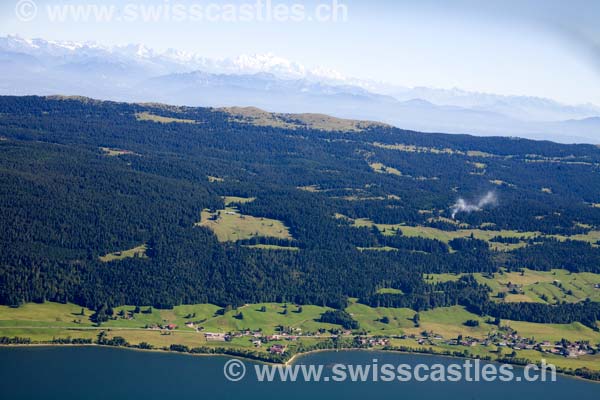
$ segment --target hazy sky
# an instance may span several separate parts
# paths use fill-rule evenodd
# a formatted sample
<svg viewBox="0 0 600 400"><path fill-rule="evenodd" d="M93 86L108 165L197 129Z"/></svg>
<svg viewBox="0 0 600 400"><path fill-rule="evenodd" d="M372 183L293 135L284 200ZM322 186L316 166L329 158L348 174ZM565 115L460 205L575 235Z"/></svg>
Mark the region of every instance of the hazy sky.
<svg viewBox="0 0 600 400"><path fill-rule="evenodd" d="M3 0L1 5L0 34L17 34L23 37L82 41L91 40L106 44L142 43L157 49L174 48L198 52L208 57L233 57L241 54L272 53L309 66L321 66L338 70L346 75L380 80L408 86L453 87L476 91L549 97L568 103L600 102L600 1L589 0L503 1L433 0L407 1L367 1L337 0L348 7L348 19L344 22L318 22L305 20L300 22L225 22L197 21L176 22L165 17L156 22L74 22L49 22L46 10L47 5L78 4L126 5L137 1L34 0L38 8L37 17L31 22L18 21L15 13L17 0ZM207 5L211 1L161 0L138 0L136 4ZM300 1L310 13L317 4L330 4L334 0ZM226 0L215 4L255 4L257 0ZM271 0L273 5L294 3L290 1Z"/></svg>

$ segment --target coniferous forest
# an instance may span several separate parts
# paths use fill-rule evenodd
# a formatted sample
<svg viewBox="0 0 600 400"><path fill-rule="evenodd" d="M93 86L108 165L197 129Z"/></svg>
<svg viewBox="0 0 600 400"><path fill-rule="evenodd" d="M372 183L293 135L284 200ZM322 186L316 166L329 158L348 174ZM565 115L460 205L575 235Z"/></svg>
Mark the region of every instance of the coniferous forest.
<svg viewBox="0 0 600 400"><path fill-rule="evenodd" d="M180 304L213 303L223 306L272 301L345 307L349 296L371 306L410 307L417 311L459 304L480 315L536 322L580 322L593 327L600 316L600 303L588 301L553 304L509 303L490 300L490 289L468 274L527 268L537 270L565 269L572 272L600 273L600 244L583 238L600 227L600 148L590 145L567 145L519 139L419 133L373 124L359 131L318 130L295 123L294 127L252 123L233 118L224 110L103 102L80 98L0 97L0 303L10 305L47 301L70 302L95 309L131 304L167 308ZM278 220L289 230L289 237L272 237L258 232L240 240L221 241L211 228L199 224L203 210L226 210L225 195L254 200L232 202L239 214L263 221ZM458 230L473 229L491 233L489 242L471 236L449 239L409 234L416 227L449 234ZM471 203L487 193L493 193L495 202L452 214L459 197ZM449 282L427 282L424 274L463 273L462 278ZM105 255L123 252L144 244L146 253L106 261ZM142 114L163 117L159 119L138 118ZM380 292L380 288L394 288L396 292Z"/></svg>

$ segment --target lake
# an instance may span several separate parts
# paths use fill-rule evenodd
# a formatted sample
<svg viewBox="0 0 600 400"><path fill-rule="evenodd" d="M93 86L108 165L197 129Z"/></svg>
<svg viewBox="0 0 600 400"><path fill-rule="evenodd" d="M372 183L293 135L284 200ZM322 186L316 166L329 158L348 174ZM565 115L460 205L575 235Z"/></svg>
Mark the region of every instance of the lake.
<svg viewBox="0 0 600 400"><path fill-rule="evenodd" d="M557 382L534 383L516 382L469 383L465 382L332 382L311 383L299 382L258 382L249 372L244 380L237 382L226 381L223 372L224 365L231 358L221 357L193 356L168 353L135 351L113 348L87 347L22 347L18 348L0 348L1 399L148 399L182 398L191 399L268 399L278 397L289 399L373 399L377 398L396 399L458 399L513 400L542 398L546 400L571 398L576 394L577 400L600 399L600 384L559 376ZM314 353L297 359L300 364L371 364L376 357L378 364L436 364L463 363L464 360L432 356L360 351ZM253 363L244 361L249 371L253 369Z"/></svg>

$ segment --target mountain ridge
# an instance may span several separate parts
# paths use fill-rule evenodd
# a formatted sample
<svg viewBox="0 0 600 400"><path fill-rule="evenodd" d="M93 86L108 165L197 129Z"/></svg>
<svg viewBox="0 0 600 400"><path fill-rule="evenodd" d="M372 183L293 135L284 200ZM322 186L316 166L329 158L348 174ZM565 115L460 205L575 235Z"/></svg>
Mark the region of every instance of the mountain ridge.
<svg viewBox="0 0 600 400"><path fill-rule="evenodd" d="M567 106L548 99L520 96L507 96L469 92L459 89L405 88L394 85L350 78L323 68L312 68L272 55L241 56L235 59L213 59L171 49L160 53L143 45L105 46L89 43L46 41L42 39L29 40L10 36L0 39L0 72L12 79L0 81L0 93L10 95L46 95L61 93L128 102L158 102L182 105L212 107L236 107L255 106L276 113L324 113L340 118L378 121L408 129L429 132L468 133L484 136L517 136L548 139L561 142L600 143L600 121L592 118L600 115L600 110L592 105ZM584 124L572 120L591 119Z"/></svg>

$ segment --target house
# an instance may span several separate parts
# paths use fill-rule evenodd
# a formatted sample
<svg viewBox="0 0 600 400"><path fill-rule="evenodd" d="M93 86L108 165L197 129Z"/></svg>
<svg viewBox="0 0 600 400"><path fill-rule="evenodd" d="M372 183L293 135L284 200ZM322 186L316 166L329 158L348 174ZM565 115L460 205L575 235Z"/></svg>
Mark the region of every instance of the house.
<svg viewBox="0 0 600 400"><path fill-rule="evenodd" d="M177 328L177 325L175 324L168 324L166 327L166 329L171 330L173 330Z"/></svg>
<svg viewBox="0 0 600 400"><path fill-rule="evenodd" d="M213 333L207 332L203 335L205 335L205 339L208 341L222 341L222 342L226 341L227 335L226 335L222 333Z"/></svg>
<svg viewBox="0 0 600 400"><path fill-rule="evenodd" d="M281 345L277 344L272 346L271 347L269 351L271 352L269 353L276 354L284 354L285 350L285 347Z"/></svg>
<svg viewBox="0 0 600 400"><path fill-rule="evenodd" d="M369 340L369 344L372 346L385 346L389 344L389 340L386 338L374 338L376 339L371 339Z"/></svg>

